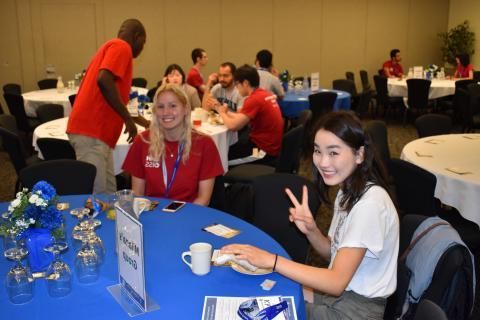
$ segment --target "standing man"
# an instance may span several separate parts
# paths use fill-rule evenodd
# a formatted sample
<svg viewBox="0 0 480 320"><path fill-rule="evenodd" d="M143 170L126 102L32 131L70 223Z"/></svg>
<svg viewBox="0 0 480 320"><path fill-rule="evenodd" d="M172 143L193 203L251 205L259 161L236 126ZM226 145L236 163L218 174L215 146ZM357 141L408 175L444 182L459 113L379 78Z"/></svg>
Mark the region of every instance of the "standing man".
<svg viewBox="0 0 480 320"><path fill-rule="evenodd" d="M285 93L283 88L278 77L272 73L273 67L272 60L273 62L273 54L268 50L265 49L258 52L256 56L255 65L258 71L260 79L260 87L275 94L279 99L283 99Z"/></svg>
<svg viewBox="0 0 480 320"><path fill-rule="evenodd" d="M250 129L249 138L244 141L240 139L237 143L231 146L229 150L229 160L243 158L252 155L252 148L258 148L266 152L266 156L258 162L272 164L274 159L279 155L283 133L283 121L280 109L275 99L268 99L273 94L263 89L259 88L259 75L256 69L248 65L244 65L234 71L234 79L237 90L242 96L246 98L242 108L239 112L231 112L226 104L221 105L217 104L214 109L219 113L223 120L225 125L229 130L238 131L249 123Z"/></svg>
<svg viewBox="0 0 480 320"><path fill-rule="evenodd" d="M399 49L392 49L390 53L390 57L391 59L386 61L383 65L383 72L385 77L390 77L388 78L397 77L402 77L404 73L403 68L400 64L401 58Z"/></svg>
<svg viewBox="0 0 480 320"><path fill-rule="evenodd" d="M116 191L116 185L112 152L122 132L123 124L126 126L125 133L128 133L128 142L132 142L137 133L136 126L126 107L128 101L132 78L132 70L133 58L138 57L142 50L146 41L146 30L140 21L135 19L128 19L122 23L117 38L111 40L102 45L93 58L90 63L80 87L67 126L67 131L71 145L75 150L77 159L93 164L97 169L93 192L100 193L112 193Z"/></svg>
<svg viewBox="0 0 480 320"><path fill-rule="evenodd" d="M220 104L220 105L227 104L227 105L231 111L238 111L242 106L244 101L244 97L240 95L240 94L234 84L234 77L233 75L236 70L236 66L230 62L225 62L220 65L218 75L218 83L212 87L209 94L205 95L203 103L203 107L208 110L211 110L215 105Z"/></svg>
<svg viewBox="0 0 480 320"><path fill-rule="evenodd" d="M187 79L186 80L188 84L196 88L198 92L200 99L202 99L204 94L206 90L210 88L217 79L217 75L214 73L209 76L207 84L204 83L203 77L200 71L204 67L205 67L208 61L208 57L206 51L200 48L196 48L192 50L191 57L194 65L192 67L189 71L187 75Z"/></svg>

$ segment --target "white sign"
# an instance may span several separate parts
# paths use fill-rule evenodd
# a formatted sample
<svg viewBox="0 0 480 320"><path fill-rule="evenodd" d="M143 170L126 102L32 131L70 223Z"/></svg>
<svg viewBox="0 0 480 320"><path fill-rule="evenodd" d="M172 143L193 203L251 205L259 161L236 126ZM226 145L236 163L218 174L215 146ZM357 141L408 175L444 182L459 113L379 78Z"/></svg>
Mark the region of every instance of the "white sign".
<svg viewBox="0 0 480 320"><path fill-rule="evenodd" d="M413 69L413 78L420 79L424 78L423 77L423 67L421 66L414 66Z"/></svg>
<svg viewBox="0 0 480 320"><path fill-rule="evenodd" d="M313 92L318 91L320 87L319 78L319 73L317 72L315 73L311 73L311 91Z"/></svg>
<svg viewBox="0 0 480 320"><path fill-rule="evenodd" d="M117 205L116 206L116 236L118 247L118 258L119 280L120 284L134 302L144 311L147 309L147 301L145 287L144 262L143 239L143 226L137 219Z"/></svg>

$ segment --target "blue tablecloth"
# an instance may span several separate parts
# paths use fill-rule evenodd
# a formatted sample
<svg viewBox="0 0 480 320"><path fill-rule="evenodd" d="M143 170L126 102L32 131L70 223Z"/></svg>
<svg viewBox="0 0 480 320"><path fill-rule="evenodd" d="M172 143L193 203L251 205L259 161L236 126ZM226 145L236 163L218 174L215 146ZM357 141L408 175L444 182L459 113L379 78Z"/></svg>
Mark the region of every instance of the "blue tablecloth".
<svg viewBox="0 0 480 320"><path fill-rule="evenodd" d="M294 296L299 319L305 319L305 313L302 289L300 285L276 273L260 276L253 276L241 274L228 267L213 267L208 275L198 277L192 273L187 265L181 261L181 253L188 250L190 244L196 242L209 242L215 248L219 248L226 244L233 242L255 244L270 251L284 256L288 256L281 246L264 232L249 224L228 214L209 208L188 204L176 213L165 213L159 210L167 204L167 200L161 200L159 207L154 212L143 212L140 220L144 227L145 267L147 287L147 294L159 305L161 309L135 317L139 319L200 319L202 314L204 299L206 295L221 296L258 296L275 295ZM96 232L103 240L106 251L105 262L101 268L101 276L97 283L89 285L80 285L74 273L72 293L62 298L52 298L48 295L45 280L41 279L35 281L34 299L23 305L13 305L8 299L4 285L0 290L0 313L2 319L62 319L66 320L81 319L131 319L116 302L107 290L107 287L118 283L117 257L115 253L114 230L114 221L106 219L103 213L100 217L102 225ZM61 202L69 202L71 208L65 211L68 243L72 244L71 231L76 221L68 212L73 208L83 206L86 196L61 196ZM231 239L225 239L203 231L202 228L213 223L219 223L241 230L240 234ZM13 263L0 257L0 276L4 277ZM267 278L278 282L271 291L263 291L259 285ZM73 270L74 252L72 247L61 256ZM0 203L0 212L6 212L8 203Z"/></svg>
<svg viewBox="0 0 480 320"><path fill-rule="evenodd" d="M292 90L287 92L283 99L279 103L281 110L283 116L287 118L293 118L298 117L302 110L309 109L309 105L308 96L313 93L309 90L302 90L298 92ZM351 95L344 91L335 90L327 89L320 89L320 91L328 91L337 93L337 98L334 105L334 110L349 110L351 107Z"/></svg>

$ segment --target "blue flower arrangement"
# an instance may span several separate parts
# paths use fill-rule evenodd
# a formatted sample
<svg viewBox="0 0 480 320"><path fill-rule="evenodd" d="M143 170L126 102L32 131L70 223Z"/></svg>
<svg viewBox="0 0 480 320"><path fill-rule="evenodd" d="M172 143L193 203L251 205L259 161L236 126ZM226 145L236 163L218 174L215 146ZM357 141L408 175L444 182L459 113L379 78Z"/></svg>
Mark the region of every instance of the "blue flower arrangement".
<svg viewBox="0 0 480 320"><path fill-rule="evenodd" d="M58 199L55 188L46 181L40 181L35 184L30 192L25 188L16 194L16 198L10 202L8 210L0 227L0 235L13 235L17 237L22 237L26 230L33 228L41 228L49 230L55 238L63 237L63 231L61 227L63 222L62 214L56 207Z"/></svg>

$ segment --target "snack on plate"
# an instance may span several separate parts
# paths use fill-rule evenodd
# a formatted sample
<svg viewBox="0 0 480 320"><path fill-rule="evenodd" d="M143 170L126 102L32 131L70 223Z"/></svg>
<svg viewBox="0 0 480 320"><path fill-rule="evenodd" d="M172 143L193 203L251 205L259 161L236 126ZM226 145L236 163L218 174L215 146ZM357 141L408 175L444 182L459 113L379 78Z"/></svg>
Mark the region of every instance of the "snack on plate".
<svg viewBox="0 0 480 320"><path fill-rule="evenodd" d="M101 207L101 211L105 211L109 207L108 203L105 202L98 199L97 198L97 203L99 203ZM92 202L91 198L88 198L85 203L85 207L89 209L93 209Z"/></svg>

